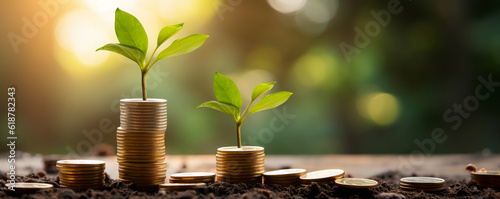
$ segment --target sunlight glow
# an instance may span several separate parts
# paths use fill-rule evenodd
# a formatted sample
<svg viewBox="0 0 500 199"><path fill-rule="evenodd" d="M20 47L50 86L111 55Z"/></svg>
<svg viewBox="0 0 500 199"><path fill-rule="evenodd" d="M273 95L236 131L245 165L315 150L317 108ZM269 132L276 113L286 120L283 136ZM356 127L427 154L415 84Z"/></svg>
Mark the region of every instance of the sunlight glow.
<svg viewBox="0 0 500 199"><path fill-rule="evenodd" d="M79 62L80 62L87 66L96 66L101 64L107 60L109 54L103 53L96 54L95 50L104 44L110 42L110 36L106 33L105 28L101 27L98 20L92 17L93 15L84 10L75 10L62 17L57 24L55 33L58 44L64 49L73 53Z"/></svg>

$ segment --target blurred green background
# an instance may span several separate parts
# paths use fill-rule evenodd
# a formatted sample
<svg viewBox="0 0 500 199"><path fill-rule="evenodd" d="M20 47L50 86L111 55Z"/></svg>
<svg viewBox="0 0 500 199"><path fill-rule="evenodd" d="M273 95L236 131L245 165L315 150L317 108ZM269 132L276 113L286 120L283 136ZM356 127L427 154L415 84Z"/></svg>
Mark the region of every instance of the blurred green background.
<svg viewBox="0 0 500 199"><path fill-rule="evenodd" d="M217 147L235 145L235 124L231 117L212 110L195 108L202 102L215 99L212 89L214 71L224 74L235 80L247 104L254 85L277 80L277 86L271 91L286 90L295 93L288 102L274 111L260 112L248 118L242 128L243 143L264 146L267 154L410 153L415 150L422 150L415 142L432 138L432 129L441 128L447 136L446 141L435 145L434 153L499 153L500 86L496 90L480 89L480 94L490 93L489 99L473 101L480 76L500 82L500 1L434 0L415 1L321 0L184 0L180 1L84 0L75 1L59 0L2 1L1 16L1 83L4 94L0 103L6 109L8 86L16 86L17 150L42 154L88 153L89 148L102 143L116 146L115 131L103 132L99 123L110 120L116 128L119 124L118 99L140 96L140 71L132 61L108 52L94 52L98 47L117 40L114 34L114 11L117 7L136 16L144 25L152 48L160 29L164 26L184 22L184 27L174 39L196 33L211 35L204 46L190 54L167 59L154 66L148 77L148 97L168 99L168 125L166 140L167 154L214 154ZM7 109L0 115L3 142L0 151L7 152ZM453 107L465 103L474 107L459 114ZM377 20L373 13L389 13L393 5L396 12ZM351 45L352 54L346 57L341 48L346 45ZM442 117L450 109L448 121ZM83 132L92 132L90 138Z"/></svg>

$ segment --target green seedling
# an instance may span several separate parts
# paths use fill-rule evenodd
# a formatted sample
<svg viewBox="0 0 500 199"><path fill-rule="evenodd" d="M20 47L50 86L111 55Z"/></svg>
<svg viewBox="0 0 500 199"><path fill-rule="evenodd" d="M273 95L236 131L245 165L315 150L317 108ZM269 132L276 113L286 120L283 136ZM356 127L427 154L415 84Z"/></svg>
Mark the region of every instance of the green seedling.
<svg viewBox="0 0 500 199"><path fill-rule="evenodd" d="M184 23L166 26L159 32L156 47L147 61L146 58L148 47L148 38L144 28L137 18L130 14L117 8L115 14L115 33L120 43L109 43L98 49L95 51L106 50L120 54L130 59L139 65L141 72L142 90L143 100L147 100L145 79L147 74L153 65L160 60L167 58L192 52L201 46L209 36L204 34L195 34L176 40L169 46L162 51L153 59L154 54L163 43L182 29Z"/></svg>
<svg viewBox="0 0 500 199"><path fill-rule="evenodd" d="M243 112L241 112L242 104L242 97L235 83L229 78L217 72L216 71L214 79L214 93L218 101L207 101L198 106L198 108L203 107L211 108L227 114L233 117L236 122L237 132L237 144L238 148L241 148L241 137L240 130L243 123L249 115L257 112L274 108L286 102L293 93L285 91L281 91L264 96L249 109L250 105L259 97L273 88L275 82L265 83L260 84L255 87L252 93L251 101L246 107Z"/></svg>

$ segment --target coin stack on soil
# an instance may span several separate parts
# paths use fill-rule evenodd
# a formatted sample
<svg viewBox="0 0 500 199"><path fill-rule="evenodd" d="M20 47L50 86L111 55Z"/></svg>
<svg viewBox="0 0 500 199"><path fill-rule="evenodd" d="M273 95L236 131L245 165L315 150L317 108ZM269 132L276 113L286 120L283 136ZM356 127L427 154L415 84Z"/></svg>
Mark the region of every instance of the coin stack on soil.
<svg viewBox="0 0 500 199"><path fill-rule="evenodd" d="M335 182L338 186L346 188L359 189L369 189L378 187L379 183L377 181L369 179L363 178L343 178L335 180Z"/></svg>
<svg viewBox="0 0 500 199"><path fill-rule="evenodd" d="M344 170L340 169L329 169L325 170L321 170L312 172L309 172L301 176L300 175L301 185L305 186L309 185L313 182L320 183L335 183L335 180L338 179L343 178L345 173Z"/></svg>
<svg viewBox="0 0 500 199"><path fill-rule="evenodd" d="M426 192L438 191L443 190L445 185L445 180L441 178L429 177L408 177L404 178L400 178L400 188L404 190L411 191L428 191Z"/></svg>
<svg viewBox="0 0 500 199"><path fill-rule="evenodd" d="M214 183L215 181L215 175L217 174L210 172L191 172L187 173L180 173L172 174L169 179L170 184L171 183Z"/></svg>
<svg viewBox="0 0 500 199"><path fill-rule="evenodd" d="M500 171L479 171L475 172L471 172L471 178L472 182L481 187L485 187L500 188Z"/></svg>
<svg viewBox="0 0 500 199"><path fill-rule="evenodd" d="M265 156L263 147L253 146L243 146L240 148L234 146L232 147L221 147L217 149L216 162L216 170L217 181L223 182L234 183L245 183L249 184L262 183L262 175L264 172L264 168Z"/></svg>
<svg viewBox="0 0 500 199"><path fill-rule="evenodd" d="M59 172L60 186L64 188L81 189L88 189L92 188L96 189L104 187L105 172L104 174L105 166L105 162L97 160L60 160L56 162L56 167Z"/></svg>
<svg viewBox="0 0 500 199"><path fill-rule="evenodd" d="M264 179L264 183L270 185L274 184L278 185L287 186L293 185L294 186L300 186L301 183L300 176L306 174L306 170L304 169L284 169L280 170L270 171L264 173L263 175Z"/></svg>
<svg viewBox="0 0 500 199"><path fill-rule="evenodd" d="M119 166L119 177L121 181L134 181L138 186L145 187L153 187L165 182L166 174L165 143L165 133L167 126L167 101L163 99L150 99L145 101L141 99L124 99L120 100L120 127L117 128L117 159Z"/></svg>

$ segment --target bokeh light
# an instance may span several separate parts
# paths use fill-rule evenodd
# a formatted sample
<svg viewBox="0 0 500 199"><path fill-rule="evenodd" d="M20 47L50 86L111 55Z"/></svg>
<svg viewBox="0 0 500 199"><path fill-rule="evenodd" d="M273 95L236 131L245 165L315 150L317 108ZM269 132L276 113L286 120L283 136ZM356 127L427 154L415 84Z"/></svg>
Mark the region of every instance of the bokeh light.
<svg viewBox="0 0 500 199"><path fill-rule="evenodd" d="M389 125L395 122L399 115L400 110L400 106L398 100L394 96L388 93L378 92L376 93L371 93L364 96L359 100L358 105L358 109L362 115L376 124L383 126Z"/></svg>
<svg viewBox="0 0 500 199"><path fill-rule="evenodd" d="M306 4L307 0L270 0L266 1L271 5L271 7L275 9L277 11L286 14L295 12L301 9Z"/></svg>

